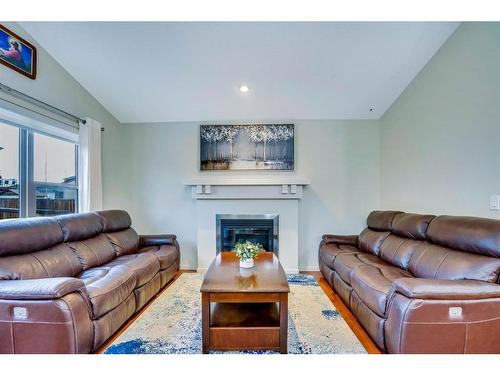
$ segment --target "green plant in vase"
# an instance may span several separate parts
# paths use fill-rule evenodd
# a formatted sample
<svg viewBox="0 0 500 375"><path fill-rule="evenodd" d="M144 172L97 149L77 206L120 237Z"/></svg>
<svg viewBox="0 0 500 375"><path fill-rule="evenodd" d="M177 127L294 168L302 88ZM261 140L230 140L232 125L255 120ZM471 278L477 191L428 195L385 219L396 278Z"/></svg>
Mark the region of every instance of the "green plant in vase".
<svg viewBox="0 0 500 375"><path fill-rule="evenodd" d="M235 246L234 251L240 259L240 267L245 268L250 268L254 266L254 260L258 255L259 253L263 251L263 246L259 243L254 243L248 240L244 242L238 242Z"/></svg>

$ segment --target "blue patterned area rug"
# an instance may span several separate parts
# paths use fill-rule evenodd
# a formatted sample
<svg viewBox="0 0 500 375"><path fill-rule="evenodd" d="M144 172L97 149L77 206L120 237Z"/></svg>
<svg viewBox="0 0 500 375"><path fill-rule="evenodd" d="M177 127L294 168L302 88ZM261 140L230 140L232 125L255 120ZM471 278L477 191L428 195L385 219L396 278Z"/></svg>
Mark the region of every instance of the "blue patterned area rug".
<svg viewBox="0 0 500 375"><path fill-rule="evenodd" d="M103 354L192 354L201 353L201 296L199 291L203 278L203 274L193 273L184 273L154 301L140 317L134 322L105 350ZM289 275L288 280L290 285L289 306L288 352L292 354L306 354L325 353L329 354L346 353L366 353L364 348L313 277L308 275Z"/></svg>

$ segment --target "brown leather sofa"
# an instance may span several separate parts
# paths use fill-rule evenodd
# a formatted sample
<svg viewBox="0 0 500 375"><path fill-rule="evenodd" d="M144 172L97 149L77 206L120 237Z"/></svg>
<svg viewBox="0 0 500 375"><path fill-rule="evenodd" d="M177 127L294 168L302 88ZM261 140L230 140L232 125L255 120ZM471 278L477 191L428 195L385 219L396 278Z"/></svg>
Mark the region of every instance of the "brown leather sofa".
<svg viewBox="0 0 500 375"><path fill-rule="evenodd" d="M92 213L77 214L48 218L38 218L0 221L0 353L88 353L96 350L137 311L174 277L179 269L180 254L175 235L140 236L132 229L130 216L125 211L111 210Z"/></svg>
<svg viewBox="0 0 500 375"><path fill-rule="evenodd" d="M421 215L393 211L374 211L367 218L367 227L357 236L324 235L318 252L320 269L325 279L338 293L380 349L390 353L500 353L500 287L499 283L500 263L500 220L469 217Z"/></svg>

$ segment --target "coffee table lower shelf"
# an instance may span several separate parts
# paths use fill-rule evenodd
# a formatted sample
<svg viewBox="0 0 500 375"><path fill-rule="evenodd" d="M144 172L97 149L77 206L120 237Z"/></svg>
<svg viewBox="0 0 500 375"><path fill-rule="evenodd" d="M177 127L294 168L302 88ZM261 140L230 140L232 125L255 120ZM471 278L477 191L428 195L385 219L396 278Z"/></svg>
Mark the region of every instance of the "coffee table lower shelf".
<svg viewBox="0 0 500 375"><path fill-rule="evenodd" d="M235 302L209 302L209 293L202 293L202 300L203 308L202 315L203 337L203 353L207 353L211 350L220 351L261 350L270 350L287 353L287 294L283 294L276 302L247 303Z"/></svg>

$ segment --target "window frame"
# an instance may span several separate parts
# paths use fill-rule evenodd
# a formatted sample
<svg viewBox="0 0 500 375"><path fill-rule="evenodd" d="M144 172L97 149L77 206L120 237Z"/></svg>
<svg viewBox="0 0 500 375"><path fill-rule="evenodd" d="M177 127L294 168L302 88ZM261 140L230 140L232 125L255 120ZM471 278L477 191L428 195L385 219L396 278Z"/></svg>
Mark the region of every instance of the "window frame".
<svg viewBox="0 0 500 375"><path fill-rule="evenodd" d="M28 128L6 121L1 121L0 125L17 127L19 131L19 137L18 141L19 151L18 159L19 208L19 218L37 217L36 206L36 187L43 186L59 187L75 191L75 213L79 212L80 187L79 184L79 161L80 157L79 144L72 139L57 136ZM36 181L34 178L34 133L50 137L58 140L71 143L74 147L75 157L75 184Z"/></svg>

